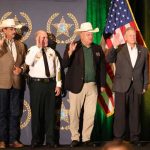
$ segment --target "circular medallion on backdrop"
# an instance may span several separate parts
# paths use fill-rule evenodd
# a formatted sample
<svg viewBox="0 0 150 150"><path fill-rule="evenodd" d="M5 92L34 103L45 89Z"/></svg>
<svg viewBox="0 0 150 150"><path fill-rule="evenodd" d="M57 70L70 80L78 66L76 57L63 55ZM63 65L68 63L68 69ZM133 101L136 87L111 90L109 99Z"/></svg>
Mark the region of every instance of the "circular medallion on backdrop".
<svg viewBox="0 0 150 150"><path fill-rule="evenodd" d="M23 113L20 126L21 128L22 129L26 127L30 122L31 118L31 109L29 104L27 100L24 100L23 111Z"/></svg>
<svg viewBox="0 0 150 150"><path fill-rule="evenodd" d="M22 24L23 27L21 29L17 29L17 34L16 38L21 40L22 42L28 39L32 31L32 22L28 15L24 12L20 12L19 15L19 20L17 15L13 15L12 12L6 12L6 14L5 12L3 16L2 16L0 21L4 20L8 18L14 18L14 19L17 25L18 24Z"/></svg>
<svg viewBox="0 0 150 150"><path fill-rule="evenodd" d="M60 14L58 13L54 13L53 16L52 14L48 20L47 25L47 32L49 33L53 33L56 37L56 42L60 44L65 44L69 43L74 40L75 40L76 36L76 34L74 32L75 29L79 28L79 25L77 20L75 16L71 13L67 13L67 15L65 16L60 16Z"/></svg>

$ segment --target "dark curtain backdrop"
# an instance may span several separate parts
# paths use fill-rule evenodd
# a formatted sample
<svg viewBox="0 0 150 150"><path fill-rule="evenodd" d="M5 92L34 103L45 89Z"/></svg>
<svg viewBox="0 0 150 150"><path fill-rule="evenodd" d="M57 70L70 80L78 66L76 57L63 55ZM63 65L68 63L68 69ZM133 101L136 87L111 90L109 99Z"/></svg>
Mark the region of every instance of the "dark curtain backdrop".
<svg viewBox="0 0 150 150"><path fill-rule="evenodd" d="M150 51L150 6L149 8L150 4L150 0L129 0L129 2L130 4L134 15L137 23L140 29L145 41L147 46L149 49Z"/></svg>
<svg viewBox="0 0 150 150"><path fill-rule="evenodd" d="M129 2L131 6L133 13L139 28L142 34L146 44L149 50L150 50L150 7L149 9L150 4L150 0L129 0ZM145 95L144 93L144 98L142 102L141 115L142 128L141 139L144 140L149 141L150 139L150 106L150 88L146 93ZM150 66L150 63L149 64Z"/></svg>

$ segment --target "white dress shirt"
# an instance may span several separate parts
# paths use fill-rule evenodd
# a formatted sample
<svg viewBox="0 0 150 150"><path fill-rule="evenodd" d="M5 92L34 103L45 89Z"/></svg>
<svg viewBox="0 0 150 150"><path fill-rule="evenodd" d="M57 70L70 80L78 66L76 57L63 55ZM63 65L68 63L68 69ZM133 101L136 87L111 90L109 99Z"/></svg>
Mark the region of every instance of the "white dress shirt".
<svg viewBox="0 0 150 150"><path fill-rule="evenodd" d="M128 49L131 61L132 66L134 69L134 65L135 66L138 55L138 51L136 45L132 48L131 47L128 43L127 45Z"/></svg>
<svg viewBox="0 0 150 150"><path fill-rule="evenodd" d="M11 52L14 59L15 62L17 58L17 52L14 40L9 41L11 40L6 40L6 42L9 48L10 52Z"/></svg>
<svg viewBox="0 0 150 150"><path fill-rule="evenodd" d="M26 57L25 62L28 66L29 64L29 73L30 77L39 78L47 78L46 74L45 73L45 69L43 57L42 53L42 49L36 46L31 46L33 47L29 48L29 51ZM50 78L56 77L56 85L57 87L61 87L61 78L60 67L60 63L58 57L56 55L55 51L49 47L45 49L45 53L46 53L48 64L50 72Z"/></svg>

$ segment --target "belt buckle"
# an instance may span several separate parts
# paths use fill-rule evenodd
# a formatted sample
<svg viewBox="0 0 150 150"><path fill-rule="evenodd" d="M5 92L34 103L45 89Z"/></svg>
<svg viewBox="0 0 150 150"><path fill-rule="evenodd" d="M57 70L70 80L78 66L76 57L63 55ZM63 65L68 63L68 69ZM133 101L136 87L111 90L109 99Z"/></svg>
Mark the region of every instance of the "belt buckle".
<svg viewBox="0 0 150 150"><path fill-rule="evenodd" d="M48 78L44 78L44 82L49 82L49 79Z"/></svg>
<svg viewBox="0 0 150 150"><path fill-rule="evenodd" d="M38 81L39 83L40 79L38 78L34 81Z"/></svg>

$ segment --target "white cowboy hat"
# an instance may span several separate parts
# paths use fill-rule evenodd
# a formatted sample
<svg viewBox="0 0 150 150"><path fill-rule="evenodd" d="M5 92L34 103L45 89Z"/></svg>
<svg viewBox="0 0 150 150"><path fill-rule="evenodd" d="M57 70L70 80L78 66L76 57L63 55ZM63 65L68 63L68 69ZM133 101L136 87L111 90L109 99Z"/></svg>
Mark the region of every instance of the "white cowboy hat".
<svg viewBox="0 0 150 150"><path fill-rule="evenodd" d="M92 24L89 22L84 22L86 23L82 23L79 29L77 29L76 28L75 33L79 34L78 33L86 31L89 32L93 32L94 33L99 32L99 28L95 28L95 29L92 28Z"/></svg>
<svg viewBox="0 0 150 150"><path fill-rule="evenodd" d="M0 29L6 28L9 27L18 28L18 29L22 28L23 25L21 24L16 24L14 19L5 19L7 20L2 20L2 22L0 24Z"/></svg>

